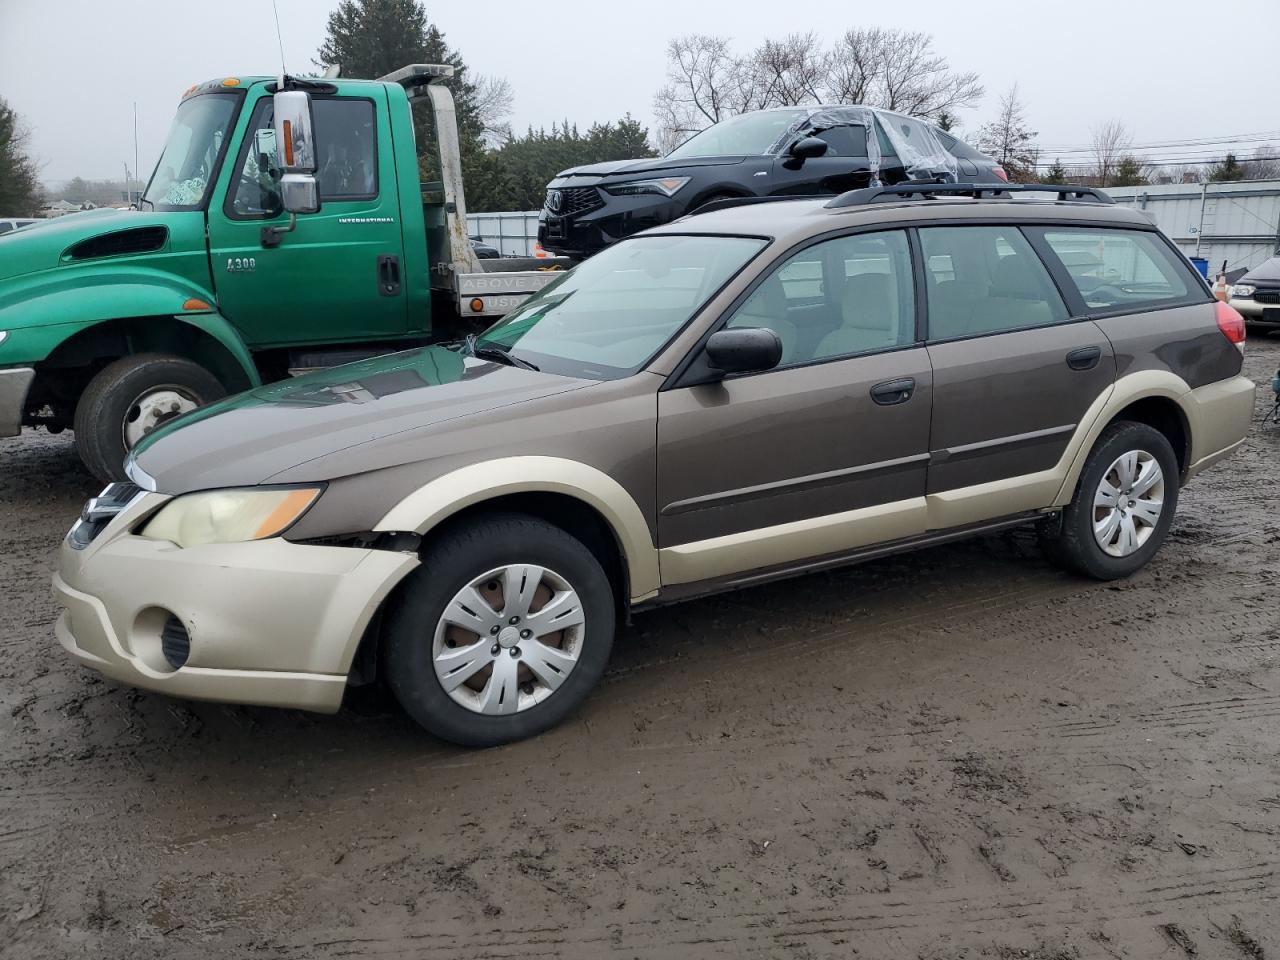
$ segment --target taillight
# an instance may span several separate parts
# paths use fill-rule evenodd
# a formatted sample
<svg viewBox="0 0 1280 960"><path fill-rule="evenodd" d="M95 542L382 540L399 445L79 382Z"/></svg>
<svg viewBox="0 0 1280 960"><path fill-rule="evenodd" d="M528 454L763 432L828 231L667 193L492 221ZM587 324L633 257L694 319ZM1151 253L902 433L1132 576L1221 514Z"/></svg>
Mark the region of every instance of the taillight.
<svg viewBox="0 0 1280 960"><path fill-rule="evenodd" d="M1000 166L995 166L992 171L996 177L1005 182L1009 182L1009 178L1005 170Z"/></svg>
<svg viewBox="0 0 1280 960"><path fill-rule="evenodd" d="M1233 344L1243 344L1246 339L1246 327L1244 319L1238 311L1222 301L1217 301L1215 305L1216 319L1218 326L1226 338Z"/></svg>

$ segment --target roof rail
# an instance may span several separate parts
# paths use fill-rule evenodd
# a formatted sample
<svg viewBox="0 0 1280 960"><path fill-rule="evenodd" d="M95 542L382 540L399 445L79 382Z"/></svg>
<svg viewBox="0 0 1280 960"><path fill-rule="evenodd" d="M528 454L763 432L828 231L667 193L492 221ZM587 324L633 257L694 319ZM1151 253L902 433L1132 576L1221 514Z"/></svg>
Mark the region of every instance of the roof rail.
<svg viewBox="0 0 1280 960"><path fill-rule="evenodd" d="M894 185L859 189L848 191L834 198L825 205L829 210L916 197L924 199L940 196L962 196L976 199L995 198L1014 193L1056 193L1058 202L1083 201L1111 204L1115 201L1104 192L1094 187L1054 184L904 182Z"/></svg>
<svg viewBox="0 0 1280 960"><path fill-rule="evenodd" d="M687 215L706 213L741 206L784 201L805 200L820 200L829 198L830 194L793 194L791 195L742 196L723 197L692 209Z"/></svg>

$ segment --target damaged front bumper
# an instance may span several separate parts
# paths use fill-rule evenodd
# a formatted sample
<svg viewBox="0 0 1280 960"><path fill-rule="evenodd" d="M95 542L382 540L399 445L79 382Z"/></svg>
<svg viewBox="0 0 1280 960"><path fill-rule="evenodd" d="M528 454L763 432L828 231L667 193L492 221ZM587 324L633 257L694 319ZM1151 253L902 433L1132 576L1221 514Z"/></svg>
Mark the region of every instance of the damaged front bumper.
<svg viewBox="0 0 1280 960"><path fill-rule="evenodd" d="M184 548L130 532L169 498L160 494L141 492L85 546L64 539L52 588L63 609L55 628L59 643L80 662L120 681L178 697L333 712L339 708L357 646L385 597L418 562L416 554L383 550L294 544L279 538Z"/></svg>

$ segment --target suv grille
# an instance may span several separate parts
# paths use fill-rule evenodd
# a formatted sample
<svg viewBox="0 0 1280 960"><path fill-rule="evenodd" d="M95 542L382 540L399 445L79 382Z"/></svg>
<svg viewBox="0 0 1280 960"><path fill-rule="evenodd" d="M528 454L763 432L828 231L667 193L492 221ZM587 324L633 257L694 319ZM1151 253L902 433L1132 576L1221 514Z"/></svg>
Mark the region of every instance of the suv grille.
<svg viewBox="0 0 1280 960"><path fill-rule="evenodd" d="M576 216L598 208L604 205L598 189L594 187L568 187L548 190L545 205L548 212L557 216Z"/></svg>
<svg viewBox="0 0 1280 960"><path fill-rule="evenodd" d="M1259 289L1255 291L1253 299L1258 303L1271 304L1280 304L1280 290L1263 290Z"/></svg>

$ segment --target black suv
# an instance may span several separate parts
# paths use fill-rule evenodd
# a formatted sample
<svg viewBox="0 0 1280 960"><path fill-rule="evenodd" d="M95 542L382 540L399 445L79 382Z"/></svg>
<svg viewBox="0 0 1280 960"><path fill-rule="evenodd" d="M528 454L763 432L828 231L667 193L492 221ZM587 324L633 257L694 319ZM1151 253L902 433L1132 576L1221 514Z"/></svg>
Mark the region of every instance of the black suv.
<svg viewBox="0 0 1280 960"><path fill-rule="evenodd" d="M859 106L809 106L768 109L734 116L701 131L665 157L595 164L564 170L550 183L539 223L538 240L546 250L576 258L587 257L625 236L671 221L717 200L736 197L835 194L870 185L876 176L886 185L913 179L982 182L1006 181L1005 172L994 160L929 123L889 111Z"/></svg>

